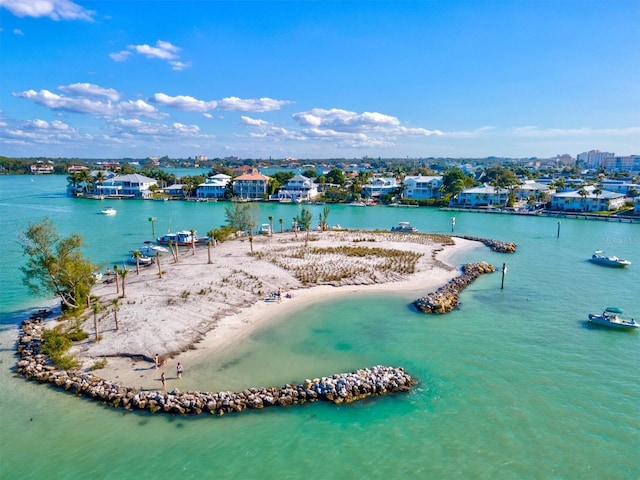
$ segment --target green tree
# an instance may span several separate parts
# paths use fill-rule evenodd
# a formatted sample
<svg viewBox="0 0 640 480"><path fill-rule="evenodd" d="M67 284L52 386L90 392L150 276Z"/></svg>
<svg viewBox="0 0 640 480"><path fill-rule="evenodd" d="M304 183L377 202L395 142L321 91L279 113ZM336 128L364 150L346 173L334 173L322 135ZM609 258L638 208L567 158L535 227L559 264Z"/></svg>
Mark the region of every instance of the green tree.
<svg viewBox="0 0 640 480"><path fill-rule="evenodd" d="M60 298L63 308L82 311L85 307L90 294L91 288L95 283L93 273L97 268L91 261L83 257L81 249L84 245L81 237L75 233L65 239L60 237L52 221L46 217L38 223L30 224L24 232L22 240L23 252L27 259L26 265L21 267L24 277L24 284L35 293L54 294Z"/></svg>
<svg viewBox="0 0 640 480"><path fill-rule="evenodd" d="M295 219L297 224L299 225L302 230L306 232L305 243L306 248L309 238L309 232L312 220L312 215L310 211L306 208L302 208L299 215Z"/></svg>
<svg viewBox="0 0 640 480"><path fill-rule="evenodd" d="M323 211L320 215L319 224L320 222L320 227L321 231L326 231L328 228L327 218L328 218L330 212L330 208L326 205L323 209Z"/></svg>
<svg viewBox="0 0 640 480"><path fill-rule="evenodd" d="M235 202L225 208L225 213L228 225L236 231L248 232L252 225L257 224L258 207L254 203L248 202Z"/></svg>
<svg viewBox="0 0 640 480"><path fill-rule="evenodd" d="M139 270L140 262L139 264L141 257L142 259L142 254L139 250L135 250L131 252L131 256L135 259L136 263L136 274L139 275Z"/></svg>

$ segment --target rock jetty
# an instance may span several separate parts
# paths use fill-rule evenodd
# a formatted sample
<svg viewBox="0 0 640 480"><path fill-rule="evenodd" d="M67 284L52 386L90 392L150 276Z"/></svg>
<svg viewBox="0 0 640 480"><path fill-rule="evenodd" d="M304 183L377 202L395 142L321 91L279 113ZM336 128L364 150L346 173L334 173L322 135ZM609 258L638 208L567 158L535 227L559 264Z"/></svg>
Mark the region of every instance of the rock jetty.
<svg viewBox="0 0 640 480"><path fill-rule="evenodd" d="M414 301L414 305L420 310L425 313L431 313L442 314L453 310L459 303L459 293L481 275L487 273L492 273L496 270L494 266L485 262L465 264L461 267L462 274L452 279L446 284L435 291L428 294Z"/></svg>
<svg viewBox="0 0 640 480"><path fill-rule="evenodd" d="M20 358L16 366L16 373L28 379L50 384L75 394L99 401L115 408L182 415L196 415L205 413L218 416L274 406L284 407L318 401L327 401L336 404L348 403L369 397L410 390L417 382L401 368L396 367L378 366L306 381L299 385L286 384L282 387L250 388L240 392L181 392L176 389L170 392L158 391L142 391L105 380L92 374L78 371L58 369L41 350L43 344L42 333L45 327L42 318L33 318L22 322L17 347Z"/></svg>
<svg viewBox="0 0 640 480"><path fill-rule="evenodd" d="M471 236L456 236L456 237L468 240L480 242L484 244L490 248L494 251L501 253L515 253L518 244L511 242L505 242L477 237Z"/></svg>

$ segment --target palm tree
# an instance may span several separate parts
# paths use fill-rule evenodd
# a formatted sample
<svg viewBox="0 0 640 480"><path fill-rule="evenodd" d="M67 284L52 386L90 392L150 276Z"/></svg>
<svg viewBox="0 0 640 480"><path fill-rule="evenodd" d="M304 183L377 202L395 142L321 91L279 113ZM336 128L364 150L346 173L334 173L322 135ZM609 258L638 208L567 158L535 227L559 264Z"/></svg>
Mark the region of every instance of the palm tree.
<svg viewBox="0 0 640 480"><path fill-rule="evenodd" d="M117 316L119 308L119 300L120 299L116 298L112 300L112 304L114 308L113 312L114 312L115 331L118 331L119 327L118 320L118 316Z"/></svg>
<svg viewBox="0 0 640 480"><path fill-rule="evenodd" d="M115 264L113 268L115 281L116 287L116 292L118 296L119 294L119 283L118 279L119 273L119 267L116 265Z"/></svg>
<svg viewBox="0 0 640 480"><path fill-rule="evenodd" d="M130 271L125 268L121 268L119 272L122 282L122 298L124 298L126 297L125 290L125 281L126 277L129 272Z"/></svg>
<svg viewBox="0 0 640 480"><path fill-rule="evenodd" d="M96 301L93 305L92 307L94 316L94 321L95 341L97 342L99 339L98 324L97 315L100 310L100 304Z"/></svg>
<svg viewBox="0 0 640 480"><path fill-rule="evenodd" d="M581 187L577 192L578 196L579 194L581 198L581 211L584 211L584 202L589 194L585 188L583 187Z"/></svg>
<svg viewBox="0 0 640 480"><path fill-rule="evenodd" d="M269 216L268 219L269 219L269 223L270 227L269 234L270 238L273 234L273 216Z"/></svg>
<svg viewBox="0 0 640 480"><path fill-rule="evenodd" d="M598 200L603 191L603 185L601 184L597 184L595 188L593 189L592 193L595 195L596 199L596 205L598 205Z"/></svg>
<svg viewBox="0 0 640 480"><path fill-rule="evenodd" d="M279 221L281 233L283 233L283 219L281 218L280 217Z"/></svg>
<svg viewBox="0 0 640 480"><path fill-rule="evenodd" d="M298 223L298 218L296 217L294 217L292 226L293 228L295 239L297 239Z"/></svg>
<svg viewBox="0 0 640 480"><path fill-rule="evenodd" d="M192 247L192 255L195 255L196 234L196 231L193 229L190 230L190 231Z"/></svg>
<svg viewBox="0 0 640 480"><path fill-rule="evenodd" d="M214 242L215 240L215 230L213 229L207 232L208 241L207 242L208 264L212 264L211 257L211 246Z"/></svg>
<svg viewBox="0 0 640 480"><path fill-rule="evenodd" d="M136 274L139 275L139 261L142 256L141 252L138 250L136 250L131 252L131 256L136 259Z"/></svg>
<svg viewBox="0 0 640 480"><path fill-rule="evenodd" d="M306 233L305 242L305 246L306 248L309 238L309 233L310 227L312 220L312 215L310 211L306 208L302 208L299 217L297 218L297 222Z"/></svg>
<svg viewBox="0 0 640 480"><path fill-rule="evenodd" d="M326 231L328 228L327 219L330 212L329 206L325 206L322 213L320 215L320 227L321 231Z"/></svg>

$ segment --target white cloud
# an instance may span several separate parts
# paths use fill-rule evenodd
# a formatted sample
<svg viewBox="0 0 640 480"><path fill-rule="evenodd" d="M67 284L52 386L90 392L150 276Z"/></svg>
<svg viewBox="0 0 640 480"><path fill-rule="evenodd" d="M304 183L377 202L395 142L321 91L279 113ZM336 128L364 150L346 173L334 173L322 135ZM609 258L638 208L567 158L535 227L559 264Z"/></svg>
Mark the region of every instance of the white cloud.
<svg viewBox="0 0 640 480"><path fill-rule="evenodd" d="M15 96L31 100L40 105L54 110L93 115L100 117L112 117L122 115L160 118L166 115L160 113L152 106L142 100L117 102L110 100L119 98L119 94L111 89L104 89L96 85L88 84L75 84L64 87L59 87L60 90L71 92L76 96L59 95L48 90L29 90L12 94ZM101 98L91 98L96 97L107 97L106 101Z"/></svg>
<svg viewBox="0 0 640 480"><path fill-rule="evenodd" d="M16 35L24 36L22 35L24 35L23 31L17 28L13 30L13 33Z"/></svg>
<svg viewBox="0 0 640 480"><path fill-rule="evenodd" d="M307 137L325 142L332 142L343 148L357 148L361 147L376 148L386 148L395 146L398 137L411 136L442 136L443 132L436 130L429 130L422 128L415 128L404 126L397 117L392 116L377 112L365 112L361 113L340 109L328 109L315 108L310 110L294 114L293 118L303 129L302 133Z"/></svg>
<svg viewBox="0 0 640 480"><path fill-rule="evenodd" d="M145 122L138 119L126 119L118 118L110 122L110 126L114 129L116 136L132 137L141 136L157 138L180 138L209 137L200 133L200 128L196 125L186 125L181 123L175 122L171 125Z"/></svg>
<svg viewBox="0 0 640 480"><path fill-rule="evenodd" d="M113 60L117 62L121 62L125 61L131 56L131 52L127 50L120 50L122 51L110 53L109 57Z"/></svg>
<svg viewBox="0 0 640 480"><path fill-rule="evenodd" d="M116 90L108 88L104 88L94 84L86 83L76 83L66 86L59 86L58 90L82 97L89 97L104 98L110 101L117 101L120 99L120 95Z"/></svg>
<svg viewBox="0 0 640 480"><path fill-rule="evenodd" d="M180 71L185 69L191 67L191 62L182 62L179 57L180 48L166 41L158 40L154 46L146 44L132 45L128 45L126 49L110 53L109 55L111 59L117 62L122 62L127 60L131 57L132 53L136 53L145 56L146 58L163 60L167 61L174 71Z"/></svg>
<svg viewBox="0 0 640 480"><path fill-rule="evenodd" d="M146 44L138 45L129 45L127 48L148 58L155 58L165 60L173 60L178 58L177 53L180 49L168 42L158 40L155 47Z"/></svg>
<svg viewBox="0 0 640 480"><path fill-rule="evenodd" d="M243 99L236 97L231 97L216 101L203 101L190 96L184 96L182 95L173 97L162 93L155 93L150 100L151 102L171 107L179 110L186 111L206 112L213 110L238 111L245 112L263 112L279 110L282 106L292 102L282 100L276 100L268 98L252 99Z"/></svg>
<svg viewBox="0 0 640 480"><path fill-rule="evenodd" d="M279 110L284 105L291 103L290 101L276 100L264 97L259 99L243 99L236 97L228 97L218 101L218 108L223 110L230 111L255 112L265 112Z"/></svg>
<svg viewBox="0 0 640 480"><path fill-rule="evenodd" d="M36 18L43 17L47 17L53 20L76 20L93 21L93 16L95 12L88 10L69 0L0 0L0 6L5 8L18 17L32 17Z"/></svg>
<svg viewBox="0 0 640 480"><path fill-rule="evenodd" d="M155 93L150 100L151 102L177 109L182 111L205 112L215 109L218 103L214 101L202 101L190 96L185 96L181 95L172 97L163 93Z"/></svg>
<svg viewBox="0 0 640 480"><path fill-rule="evenodd" d="M306 138L303 134L281 127L272 124L272 123L262 120L253 118L246 116L241 116L241 123L244 125L255 129L255 132L250 133L250 136L254 138L267 138L278 141L281 140L305 140Z"/></svg>

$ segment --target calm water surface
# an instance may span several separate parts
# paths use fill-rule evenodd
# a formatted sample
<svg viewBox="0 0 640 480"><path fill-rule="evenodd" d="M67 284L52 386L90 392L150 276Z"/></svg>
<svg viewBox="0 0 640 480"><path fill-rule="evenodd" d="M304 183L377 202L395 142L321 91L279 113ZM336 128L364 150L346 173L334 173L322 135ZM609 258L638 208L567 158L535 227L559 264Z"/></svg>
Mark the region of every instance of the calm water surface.
<svg viewBox="0 0 640 480"><path fill-rule="evenodd" d="M454 257L456 264L481 260L509 266L504 289L500 289L500 273L482 277L463 293L461 308L445 316L424 316L408 306L422 291L382 294L356 294L322 302L282 319L216 360L187 366L185 380L201 390L222 390L300 382L306 378L380 364L403 366L421 382L410 394L374 399L343 407L320 404L216 418L183 418L119 412L12 376L17 323L33 305L45 305L48 299L33 299L23 286L19 267L23 262L18 234L31 222L49 216L64 236L77 231L86 240L86 252L96 262L107 266L124 261L129 250L168 230L196 228L201 234L225 223L224 203L113 201L103 202L68 198L64 193L66 177L0 177L1 303L0 316L0 479L11 479L212 478L246 478L283 479L325 475L335 478L497 478L628 479L640 477L640 335L588 327L586 314L612 304L640 318L640 225L632 224L562 219L559 239L557 219L376 207L331 206L329 223L354 228L387 230L400 220L410 221L422 231L450 233L452 216L456 215L456 233L517 242L519 251L513 255L499 255L483 247ZM260 205L261 223L282 218L287 229L300 207L293 205ZM586 260L598 248L632 261L630 269L618 270L593 265ZM119 210L115 217L105 217L98 212L108 204ZM310 206L315 220L324 206Z"/></svg>

